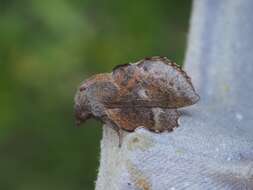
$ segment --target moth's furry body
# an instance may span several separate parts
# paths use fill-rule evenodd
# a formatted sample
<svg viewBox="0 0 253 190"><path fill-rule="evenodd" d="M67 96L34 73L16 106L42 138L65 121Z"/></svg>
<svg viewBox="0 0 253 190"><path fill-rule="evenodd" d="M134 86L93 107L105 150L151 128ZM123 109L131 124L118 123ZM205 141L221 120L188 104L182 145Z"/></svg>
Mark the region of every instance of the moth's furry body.
<svg viewBox="0 0 253 190"><path fill-rule="evenodd" d="M144 59L134 64L126 64L118 66L114 69L112 73L98 74L84 81L77 93L75 99L75 110L76 118L78 123L82 122L91 117L97 118L106 124L113 127L117 131L123 130L132 131L141 126L147 128L152 131L159 132L166 130L171 131L173 128L178 126L177 121L180 115L176 109L194 104L198 101L199 97L196 93L189 78L183 70L178 66L170 61L166 58L158 57L154 57Z"/></svg>

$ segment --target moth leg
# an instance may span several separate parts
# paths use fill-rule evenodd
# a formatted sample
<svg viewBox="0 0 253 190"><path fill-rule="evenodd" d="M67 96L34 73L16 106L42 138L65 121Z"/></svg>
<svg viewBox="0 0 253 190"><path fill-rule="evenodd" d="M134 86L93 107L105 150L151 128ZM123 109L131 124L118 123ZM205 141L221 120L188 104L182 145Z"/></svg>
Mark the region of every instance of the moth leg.
<svg viewBox="0 0 253 190"><path fill-rule="evenodd" d="M172 130L170 127L169 129L168 127L167 132L169 132L169 133L173 131L173 127ZM177 126L176 125L176 127L177 127Z"/></svg>
<svg viewBox="0 0 253 190"><path fill-rule="evenodd" d="M112 122L108 122L108 124L107 125L111 127L111 128L115 130L118 136L119 142L118 147L120 148L122 144L123 137L123 133L121 132L123 132L121 128L114 123Z"/></svg>
<svg viewBox="0 0 253 190"><path fill-rule="evenodd" d="M123 136L123 132L122 134L123 130L120 128L119 127L117 132L119 141L118 147L121 148L122 144Z"/></svg>

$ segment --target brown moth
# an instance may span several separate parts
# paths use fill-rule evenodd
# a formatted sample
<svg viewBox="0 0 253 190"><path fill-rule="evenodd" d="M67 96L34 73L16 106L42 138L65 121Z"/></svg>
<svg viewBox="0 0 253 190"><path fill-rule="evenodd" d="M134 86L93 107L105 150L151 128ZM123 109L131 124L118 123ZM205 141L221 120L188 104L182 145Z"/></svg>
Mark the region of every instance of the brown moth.
<svg viewBox="0 0 253 190"><path fill-rule="evenodd" d="M112 127L117 131L121 143L121 129L131 132L141 126L155 132L171 131L179 125L177 121L180 115L177 109L183 107L191 105L195 103L199 100L199 96L195 91L190 79L184 71L177 65L164 57L151 57L138 61L137 63L120 65L114 68L112 73L97 74L84 81L75 96L75 114L77 125L91 117L95 118Z"/></svg>

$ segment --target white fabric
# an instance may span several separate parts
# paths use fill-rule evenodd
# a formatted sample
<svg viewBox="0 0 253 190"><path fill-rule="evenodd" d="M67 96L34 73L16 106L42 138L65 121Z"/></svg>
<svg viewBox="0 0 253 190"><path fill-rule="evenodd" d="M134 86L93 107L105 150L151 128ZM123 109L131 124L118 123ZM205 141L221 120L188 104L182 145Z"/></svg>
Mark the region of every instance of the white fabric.
<svg viewBox="0 0 253 190"><path fill-rule="evenodd" d="M101 157L98 178L96 184L96 190L203 190L253 190L253 85L252 81L253 71L253 0L195 0L194 2L188 46L186 57L186 69L201 96L201 100L197 105L181 110L183 114L179 121L181 126L173 132L169 133L156 134L141 128L132 133L124 132L122 148L118 148L118 138L115 132L109 127L103 127L103 138L101 142Z"/></svg>

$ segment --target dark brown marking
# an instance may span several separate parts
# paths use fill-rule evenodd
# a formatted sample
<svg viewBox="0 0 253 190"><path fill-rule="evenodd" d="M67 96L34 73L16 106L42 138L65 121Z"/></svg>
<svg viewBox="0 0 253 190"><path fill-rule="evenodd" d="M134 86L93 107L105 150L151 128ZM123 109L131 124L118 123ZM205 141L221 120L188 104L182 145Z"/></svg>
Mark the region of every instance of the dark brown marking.
<svg viewBox="0 0 253 190"><path fill-rule="evenodd" d="M112 70L113 70L113 72L117 70L118 69L129 66L130 65L132 64L126 63L124 64L119 65L115 66Z"/></svg>

